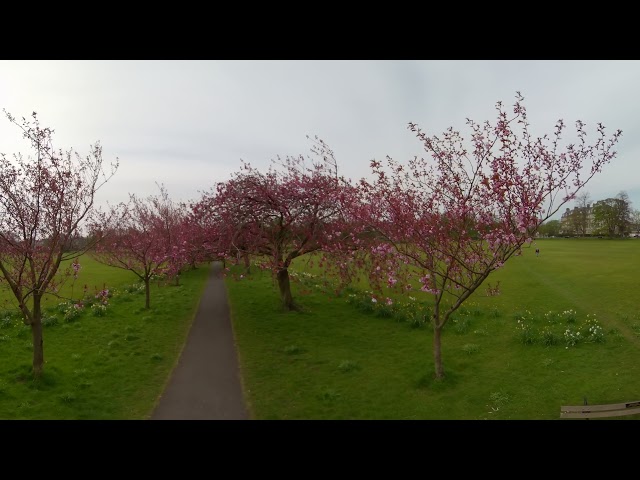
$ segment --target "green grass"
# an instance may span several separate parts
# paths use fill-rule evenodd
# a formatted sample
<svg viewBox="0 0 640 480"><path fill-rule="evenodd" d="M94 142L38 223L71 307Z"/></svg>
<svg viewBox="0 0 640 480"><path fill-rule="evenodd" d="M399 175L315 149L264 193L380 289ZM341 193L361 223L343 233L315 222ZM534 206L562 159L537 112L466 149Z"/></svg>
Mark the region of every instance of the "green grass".
<svg viewBox="0 0 640 480"><path fill-rule="evenodd" d="M97 316L88 308L70 322L64 320L62 313L55 309L60 299L51 299L46 316L55 317L57 321L44 328L44 349L45 361L44 374L40 380L34 381L30 371L32 357L30 328L14 320L0 324L0 419L142 419L150 416L182 349L208 275L208 269L204 267L183 273L180 286L159 286L156 282L152 285L150 310L144 310L144 291L124 287L133 283L136 278L130 272L106 267L83 257L81 275L78 281L87 282L91 292L94 286L100 289L105 285L114 291L104 316Z"/></svg>
<svg viewBox="0 0 640 480"><path fill-rule="evenodd" d="M59 293L60 297L82 298L85 287L88 293L94 294L105 286L108 288L112 286L120 285L126 283L133 283L139 281L138 277L129 271L104 265L96 261L89 255L83 255L79 260L81 267L78 277L74 282L73 277L67 277L62 286ZM0 310L10 309L11 310L17 308L17 303L6 282L0 282ZM52 307L65 300L48 293L43 299L43 307ZM63 262L59 270L60 279L62 277L62 273L65 268L70 262Z"/></svg>
<svg viewBox="0 0 640 480"><path fill-rule="evenodd" d="M540 239L520 257L511 258L505 267L490 276L489 281L494 285L496 281L500 281L501 296L487 297L482 287L471 298L482 307L491 306L503 311L512 312L525 310L538 311L561 311L569 309L576 310L580 315L595 314L603 323L606 329L619 329L627 338L635 340L631 326L640 322L640 311L636 308L640 302L640 276L637 268L640 263L640 241L636 240L585 239ZM541 250L540 257L536 257L533 251L537 245Z"/></svg>
<svg viewBox="0 0 640 480"><path fill-rule="evenodd" d="M635 307L640 303L639 278L636 267L640 258L640 241L615 241L592 239L543 239L488 278L493 286L499 279L501 295L487 297L484 284L445 328L442 345L446 379L437 382L433 377L432 331L427 324L418 328L392 309L372 308L366 314L362 303L350 301L348 294L338 297L322 287L322 276L293 283L294 299L302 306L302 312L285 312L280 309L277 290L269 273L257 271L241 281L228 279L227 283L246 396L254 419L559 419L560 405L581 404L586 396L590 404L640 400L640 370L636 361L640 346L640 317ZM575 331L586 328L587 315L596 317L602 328L604 343L583 341L570 347L562 333L568 328ZM517 319L525 319L534 342L525 344ZM539 258L533 253L536 246L542 250ZM304 262L298 262L297 269L304 270ZM561 314L570 309L576 313Z"/></svg>

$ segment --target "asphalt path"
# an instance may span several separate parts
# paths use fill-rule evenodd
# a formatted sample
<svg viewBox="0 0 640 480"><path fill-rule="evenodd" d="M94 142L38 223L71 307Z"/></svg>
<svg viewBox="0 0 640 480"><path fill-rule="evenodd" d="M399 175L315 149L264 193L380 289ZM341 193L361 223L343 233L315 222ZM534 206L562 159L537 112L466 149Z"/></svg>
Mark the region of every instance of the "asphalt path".
<svg viewBox="0 0 640 480"><path fill-rule="evenodd" d="M210 273L185 345L178 362L164 391L150 419L155 420L237 420L250 419L245 405L240 376L235 340L231 323L226 291L222 274L222 263L215 262L211 265Z"/></svg>

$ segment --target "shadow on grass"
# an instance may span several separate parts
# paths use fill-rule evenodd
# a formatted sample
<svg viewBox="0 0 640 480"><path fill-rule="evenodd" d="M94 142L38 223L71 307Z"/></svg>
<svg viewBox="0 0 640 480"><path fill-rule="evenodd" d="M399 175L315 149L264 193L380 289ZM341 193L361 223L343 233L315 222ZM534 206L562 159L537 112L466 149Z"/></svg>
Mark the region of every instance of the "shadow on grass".
<svg viewBox="0 0 640 480"><path fill-rule="evenodd" d="M23 364L11 370L10 373L13 377L16 383L24 385L30 389L40 391L53 389L57 385L58 381L59 370L52 366L48 366L39 378L34 378L32 365L27 364Z"/></svg>
<svg viewBox="0 0 640 480"><path fill-rule="evenodd" d="M434 371L421 374L416 381L416 388L430 390L436 392L442 392L455 387L458 385L460 378L456 372L451 370L445 370L445 377L441 379L436 378ZM432 366L430 370L433 370Z"/></svg>

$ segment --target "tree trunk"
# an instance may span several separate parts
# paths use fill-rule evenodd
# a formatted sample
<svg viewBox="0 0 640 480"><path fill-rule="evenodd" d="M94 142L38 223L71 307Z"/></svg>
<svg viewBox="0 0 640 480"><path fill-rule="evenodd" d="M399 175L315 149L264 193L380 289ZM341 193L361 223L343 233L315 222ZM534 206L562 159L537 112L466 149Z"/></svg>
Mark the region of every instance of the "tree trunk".
<svg viewBox="0 0 640 480"><path fill-rule="evenodd" d="M150 278L145 278L145 308L148 309L150 308Z"/></svg>
<svg viewBox="0 0 640 480"><path fill-rule="evenodd" d="M292 297L289 276L287 268L282 268L277 273L277 279L281 297L282 303L284 308L288 310L294 310L295 308Z"/></svg>
<svg viewBox="0 0 640 480"><path fill-rule="evenodd" d="M248 275L250 272L250 261L249 254L246 252L244 252L243 255L244 264L245 268L245 271Z"/></svg>
<svg viewBox="0 0 640 480"><path fill-rule="evenodd" d="M33 319L31 323L33 347L33 373L34 377L38 378L42 375L43 371L44 358L43 351L43 332L41 306L41 295L37 294L34 294L33 301L34 301L33 314Z"/></svg>
<svg viewBox="0 0 640 480"><path fill-rule="evenodd" d="M438 380L444 378L444 372L442 364L441 349L441 340L442 326L438 326L437 322L434 322L434 338L433 342L434 352L435 376Z"/></svg>

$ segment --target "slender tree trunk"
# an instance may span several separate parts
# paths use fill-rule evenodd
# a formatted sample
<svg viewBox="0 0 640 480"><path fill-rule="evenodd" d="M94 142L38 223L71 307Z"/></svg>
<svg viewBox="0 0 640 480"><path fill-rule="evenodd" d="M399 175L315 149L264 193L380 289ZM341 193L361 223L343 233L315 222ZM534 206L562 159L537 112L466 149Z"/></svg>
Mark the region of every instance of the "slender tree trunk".
<svg viewBox="0 0 640 480"><path fill-rule="evenodd" d="M277 279L281 297L282 303L284 308L288 310L294 310L295 308L292 297L291 292L290 281L287 267L277 271Z"/></svg>
<svg viewBox="0 0 640 480"><path fill-rule="evenodd" d="M31 323L33 346L33 375L37 378L41 376L43 372L44 359L43 350L43 332L41 306L41 294L34 294L33 301L34 301L33 314L33 319Z"/></svg>
<svg viewBox="0 0 640 480"><path fill-rule="evenodd" d="M437 301L434 307L433 318L432 318L434 329L433 351L434 355L435 373L436 380L444 378L444 371L442 363L441 348L441 335L444 324L440 322L440 313L439 309L440 305Z"/></svg>
<svg viewBox="0 0 640 480"><path fill-rule="evenodd" d="M249 254L246 252L244 252L243 255L244 264L246 273L249 274L250 272L250 261Z"/></svg>
<svg viewBox="0 0 640 480"><path fill-rule="evenodd" d="M150 278L145 278L145 308L148 309L150 308Z"/></svg>
<svg viewBox="0 0 640 480"><path fill-rule="evenodd" d="M434 338L433 342L434 352L435 374L436 378L440 379L444 378L444 371L442 363L441 350L441 340L442 326L434 326Z"/></svg>

